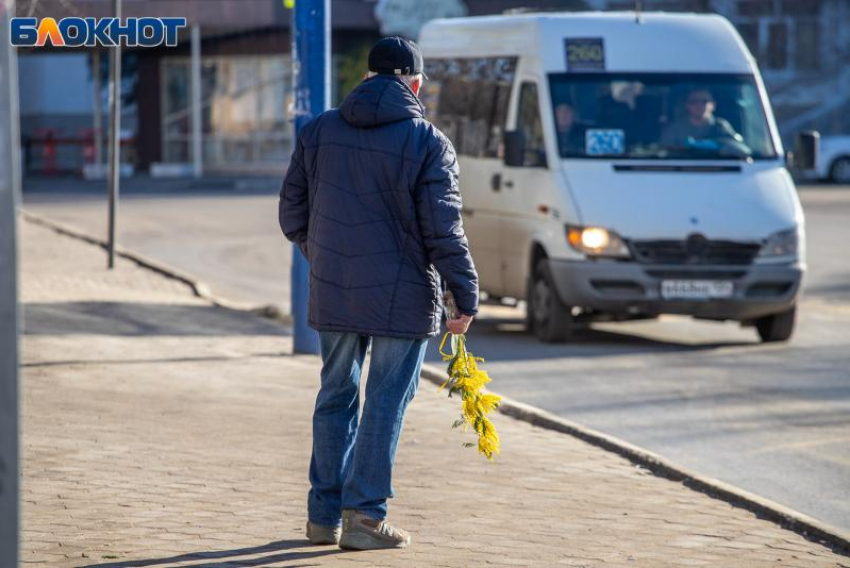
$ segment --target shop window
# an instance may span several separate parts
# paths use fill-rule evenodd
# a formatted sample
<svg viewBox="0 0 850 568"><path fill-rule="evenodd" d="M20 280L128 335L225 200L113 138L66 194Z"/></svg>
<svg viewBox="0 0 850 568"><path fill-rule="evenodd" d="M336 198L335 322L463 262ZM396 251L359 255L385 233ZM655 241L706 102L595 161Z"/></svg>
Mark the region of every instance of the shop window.
<svg viewBox="0 0 850 568"><path fill-rule="evenodd" d="M788 38L787 27L785 23L773 23L769 27L767 51L765 59L768 68L778 70L787 68L788 64L787 58Z"/></svg>
<svg viewBox="0 0 850 568"><path fill-rule="evenodd" d="M768 16L773 15L774 7L774 0L739 0L737 6L737 12L739 16Z"/></svg>
<svg viewBox="0 0 850 568"><path fill-rule="evenodd" d="M818 20L801 20L796 22L796 36L795 69L802 71L815 71L820 69L819 37L820 27Z"/></svg>
<svg viewBox="0 0 850 568"><path fill-rule="evenodd" d="M821 0L782 0L782 12L784 15L797 16L814 16L819 14L821 7Z"/></svg>
<svg viewBox="0 0 850 568"><path fill-rule="evenodd" d="M202 66L201 106L203 141L203 155L206 166L214 169L242 168L260 165L276 166L285 162L292 150L292 129L287 117L286 98L291 89L290 58L286 56L224 56L204 58ZM191 127L191 100L190 61L186 58L165 58L162 63L163 89L163 147L165 162L185 162L190 159Z"/></svg>
<svg viewBox="0 0 850 568"><path fill-rule="evenodd" d="M741 23L736 26L739 33L748 47L751 53L757 56L760 50L759 41L759 27L757 23Z"/></svg>

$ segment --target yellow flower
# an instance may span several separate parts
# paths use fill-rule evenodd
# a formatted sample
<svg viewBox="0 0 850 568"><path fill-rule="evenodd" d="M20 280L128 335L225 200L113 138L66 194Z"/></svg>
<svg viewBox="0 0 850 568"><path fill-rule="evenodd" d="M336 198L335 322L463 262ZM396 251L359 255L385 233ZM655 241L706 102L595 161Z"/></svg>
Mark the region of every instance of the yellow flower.
<svg viewBox="0 0 850 568"><path fill-rule="evenodd" d="M473 423L478 415L478 410L476 402L476 397L464 397L462 408L463 416L464 420L469 423Z"/></svg>
<svg viewBox="0 0 850 568"><path fill-rule="evenodd" d="M491 427L487 434L479 437L479 441L478 446L479 452L483 453L488 459L492 459L493 454L500 454L500 443L498 435L495 430Z"/></svg>
<svg viewBox="0 0 850 568"><path fill-rule="evenodd" d="M481 391L491 380L487 373L478 368L478 362L483 362L484 358L476 357L466 350L465 335L456 336L453 341L454 353L444 353L443 348L450 334L446 332L440 344L439 351L445 361L449 362L448 371L449 377L440 387L440 391L448 385L451 393L460 392L462 399L462 418L455 425L462 422L465 430L470 424L478 435L478 450L490 459L501 450L498 433L486 414L500 405L501 397Z"/></svg>
<svg viewBox="0 0 850 568"><path fill-rule="evenodd" d="M468 376L462 376L458 378L456 384L458 387L470 392L476 393L486 384L490 382L491 380L485 371L476 370Z"/></svg>
<svg viewBox="0 0 850 568"><path fill-rule="evenodd" d="M493 455L500 453L500 443L498 434L490 421L485 416L480 416L475 424L475 428L479 436L478 448L480 453L484 454L488 459L492 459Z"/></svg>
<svg viewBox="0 0 850 568"><path fill-rule="evenodd" d="M482 395L479 399L480 405L483 413L489 413L494 409L499 406L501 400L500 396L493 394L487 393Z"/></svg>
<svg viewBox="0 0 850 568"><path fill-rule="evenodd" d="M475 423L475 428L477 433L482 437L486 435L490 431L495 431L493 426L489 419L484 416L479 416Z"/></svg>

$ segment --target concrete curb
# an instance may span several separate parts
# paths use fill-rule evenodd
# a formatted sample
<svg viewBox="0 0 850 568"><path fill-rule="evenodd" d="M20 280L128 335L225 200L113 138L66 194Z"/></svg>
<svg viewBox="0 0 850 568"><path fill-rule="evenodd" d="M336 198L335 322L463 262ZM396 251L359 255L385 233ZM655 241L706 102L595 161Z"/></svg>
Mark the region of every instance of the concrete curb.
<svg viewBox="0 0 850 568"><path fill-rule="evenodd" d="M498 409L500 413L542 428L570 435L607 451L615 453L658 476L682 483L688 487L735 506L749 510L761 518L768 520L805 537L809 540L831 548L836 553L850 556L850 534L790 508L672 462L654 453L627 442L560 417L542 409L500 395L503 399ZM437 385L443 384L447 377L446 371L425 363L420 371L422 377Z"/></svg>
<svg viewBox="0 0 850 568"><path fill-rule="evenodd" d="M679 482L690 488L752 512L760 518L766 519L803 536L809 540L828 547L836 553L850 556L850 534L785 506L674 463L654 453L620 439L586 427L533 406L502 396L502 402L498 409L500 413L542 428L570 435L602 449L619 455L660 477ZM117 246L116 254L141 266L187 285L195 295L217 306L250 313L291 325L291 316L264 312L269 308L254 308L215 296L202 281L162 263ZM82 231L22 210L21 214L24 220L103 248L107 246L104 241ZM441 385L447 377L444 370L425 363L420 376L437 385Z"/></svg>
<svg viewBox="0 0 850 568"><path fill-rule="evenodd" d="M285 325L291 325L292 321L290 314L282 314L274 305L254 306L221 298L213 293L207 284L191 275L118 245L115 251L116 255L131 261L142 267L184 284L189 287L194 295L207 301L216 306L239 311L246 311L265 318L274 320ZM108 245L106 241L91 235L81 230L20 209L21 217L28 222L48 228L60 234L75 238L105 249Z"/></svg>

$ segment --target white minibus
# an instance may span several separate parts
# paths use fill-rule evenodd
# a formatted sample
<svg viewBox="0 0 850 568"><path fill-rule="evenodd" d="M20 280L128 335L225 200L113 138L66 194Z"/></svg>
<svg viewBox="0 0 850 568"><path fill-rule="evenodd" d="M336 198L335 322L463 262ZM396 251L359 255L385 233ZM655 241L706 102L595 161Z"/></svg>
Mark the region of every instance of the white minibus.
<svg viewBox="0 0 850 568"><path fill-rule="evenodd" d="M755 327L763 341L781 341L791 337L805 265L804 217L768 99L756 62L732 25L721 16L655 13L541 13L434 20L424 26L420 38L427 77L421 94L430 119L450 138L458 155L464 206L463 220L483 290L493 297L527 299L528 325L543 342L565 341L584 321L649 318L664 314L682 314L709 320L733 320ZM816 134L800 136L797 166L808 169L818 148Z"/></svg>

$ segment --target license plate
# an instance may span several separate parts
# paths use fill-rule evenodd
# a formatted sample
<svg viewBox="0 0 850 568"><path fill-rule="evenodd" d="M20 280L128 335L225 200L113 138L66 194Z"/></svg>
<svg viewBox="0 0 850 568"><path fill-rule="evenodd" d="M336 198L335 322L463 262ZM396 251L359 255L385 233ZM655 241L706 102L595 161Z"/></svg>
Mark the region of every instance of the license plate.
<svg viewBox="0 0 850 568"><path fill-rule="evenodd" d="M734 285L732 281L724 280L663 280L661 283L661 298L666 299L700 300L717 299L727 299L732 297L734 292Z"/></svg>

